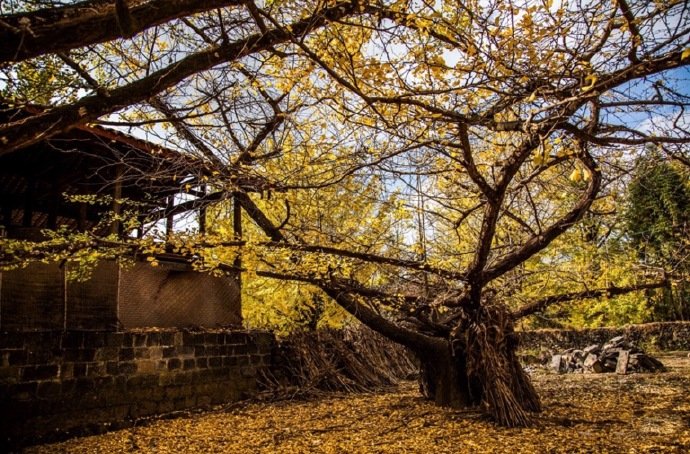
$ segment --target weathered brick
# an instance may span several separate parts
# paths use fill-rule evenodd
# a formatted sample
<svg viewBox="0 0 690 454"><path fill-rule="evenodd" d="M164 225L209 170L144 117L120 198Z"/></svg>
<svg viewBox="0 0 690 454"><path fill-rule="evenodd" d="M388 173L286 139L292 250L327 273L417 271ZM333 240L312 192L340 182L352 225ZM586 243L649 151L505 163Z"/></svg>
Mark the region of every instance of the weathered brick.
<svg viewBox="0 0 690 454"><path fill-rule="evenodd" d="M233 347L232 354L235 355L244 355L248 353L249 353L249 346L245 344L246 345L237 345Z"/></svg>
<svg viewBox="0 0 690 454"><path fill-rule="evenodd" d="M104 347L96 350L94 357L94 360L99 361L106 361L115 360L119 358L119 354L120 348L118 347Z"/></svg>
<svg viewBox="0 0 690 454"><path fill-rule="evenodd" d="M78 362L80 363L74 363L73 366L73 375L75 378L82 377L86 376L86 363Z"/></svg>
<svg viewBox="0 0 690 454"><path fill-rule="evenodd" d="M160 345L164 346L171 345L175 345L175 333L171 332L162 332L164 333L160 333Z"/></svg>
<svg viewBox="0 0 690 454"><path fill-rule="evenodd" d="M40 399L46 399L59 396L62 392L62 384L58 381L44 381L39 383L36 389L36 396Z"/></svg>
<svg viewBox="0 0 690 454"><path fill-rule="evenodd" d="M180 347L176 347L178 356L185 356L189 357L190 356L194 356L195 352L195 347L193 346L178 346Z"/></svg>
<svg viewBox="0 0 690 454"><path fill-rule="evenodd" d="M135 357L134 348L121 348L119 351L119 355L118 357L119 361L129 361L134 359Z"/></svg>
<svg viewBox="0 0 690 454"><path fill-rule="evenodd" d="M154 346L161 345L161 333L157 333L153 332L155 333L148 333L148 337L146 345L149 346Z"/></svg>
<svg viewBox="0 0 690 454"><path fill-rule="evenodd" d="M149 359L150 357L150 348L137 348L135 349L134 350L135 358L138 359Z"/></svg>
<svg viewBox="0 0 690 454"><path fill-rule="evenodd" d="M10 350L6 352L7 356L7 364L11 366L18 365L26 365L27 363L28 356L26 351L22 349L23 350Z"/></svg>
<svg viewBox="0 0 690 454"><path fill-rule="evenodd" d="M35 398L38 385L38 382L25 382L14 385L9 387L9 391L6 392L6 395L10 396L14 400L29 400Z"/></svg>
<svg viewBox="0 0 690 454"><path fill-rule="evenodd" d="M196 358L196 364L198 368L207 368L208 366L208 361L206 357L199 357L201 358Z"/></svg>
<svg viewBox="0 0 690 454"><path fill-rule="evenodd" d="M125 333L106 333L106 338L105 342L107 347L121 347L124 345L125 337Z"/></svg>
<svg viewBox="0 0 690 454"><path fill-rule="evenodd" d="M204 333L203 335L199 336L197 342L201 344L202 343L206 345L217 345L218 343L218 334L216 333Z"/></svg>
<svg viewBox="0 0 690 454"><path fill-rule="evenodd" d="M177 356L177 348L175 347L164 347L163 346L162 351L163 358L171 358Z"/></svg>
<svg viewBox="0 0 690 454"><path fill-rule="evenodd" d="M14 333L10 332L8 333L0 333L0 348L5 349L20 349L24 347L24 340L23 333Z"/></svg>
<svg viewBox="0 0 690 454"><path fill-rule="evenodd" d="M98 377L102 376L106 374L106 362L93 362L91 363L87 363L86 376L89 377Z"/></svg>
<svg viewBox="0 0 690 454"><path fill-rule="evenodd" d="M30 366L22 368L22 373L21 378L26 381L43 380L49 379L56 378L58 373L58 365L38 365L36 366Z"/></svg>
<svg viewBox="0 0 690 454"><path fill-rule="evenodd" d="M92 349L104 347L106 343L105 341L105 337L104 333L96 332L86 332L84 339L84 348L92 348Z"/></svg>
<svg viewBox="0 0 690 454"><path fill-rule="evenodd" d="M94 380L91 378L80 378L75 381L75 393L82 394L92 391L95 387Z"/></svg>
<svg viewBox="0 0 690 454"><path fill-rule="evenodd" d="M110 375L118 375L119 373L119 362L117 361L108 361L106 364L106 372Z"/></svg>
<svg viewBox="0 0 690 454"><path fill-rule="evenodd" d="M143 333L135 333L133 337L133 341L132 346L137 347L142 347L146 346L148 342L148 338L147 334Z"/></svg>
<svg viewBox="0 0 690 454"><path fill-rule="evenodd" d="M8 366L0 368L0 381L8 383L15 383L19 381L22 367L17 366Z"/></svg>
<svg viewBox="0 0 690 454"><path fill-rule="evenodd" d="M137 372L141 374L152 374L156 372L157 368L157 361L151 360L140 360L136 361L137 367Z"/></svg>
<svg viewBox="0 0 690 454"><path fill-rule="evenodd" d="M119 374L133 374L137 371L137 367L135 363L133 362L120 362L119 365Z"/></svg>
<svg viewBox="0 0 690 454"><path fill-rule="evenodd" d="M59 376L61 380L68 380L73 378L74 376L74 363L64 363L59 366Z"/></svg>
<svg viewBox="0 0 690 454"><path fill-rule="evenodd" d="M149 355L150 359L159 359L163 358L163 347L158 346L158 347L153 346L155 347L149 347L148 349L149 351Z"/></svg>
<svg viewBox="0 0 690 454"><path fill-rule="evenodd" d="M196 366L196 361L193 359L184 359L183 362L183 369L186 370L194 369Z"/></svg>
<svg viewBox="0 0 690 454"><path fill-rule="evenodd" d="M168 370L171 370L178 369L181 367L182 363L180 359L176 358L170 358L172 359L168 360Z"/></svg>
<svg viewBox="0 0 690 454"><path fill-rule="evenodd" d="M248 340L248 336L246 333L238 332L229 333L225 334L225 343L228 344L237 345L246 344Z"/></svg>
<svg viewBox="0 0 690 454"><path fill-rule="evenodd" d="M221 357L213 357L209 358L208 363L209 367L214 368L221 367L223 364L223 358Z"/></svg>
<svg viewBox="0 0 690 454"><path fill-rule="evenodd" d="M84 342L84 332L69 331L64 333L61 340L61 347L64 349L78 349L83 348Z"/></svg>

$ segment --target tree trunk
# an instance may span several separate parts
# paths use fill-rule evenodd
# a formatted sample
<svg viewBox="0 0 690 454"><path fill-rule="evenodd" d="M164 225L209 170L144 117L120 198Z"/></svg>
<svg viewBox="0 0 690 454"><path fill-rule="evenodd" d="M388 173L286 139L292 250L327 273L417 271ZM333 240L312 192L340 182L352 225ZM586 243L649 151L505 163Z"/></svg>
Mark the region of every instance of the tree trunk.
<svg viewBox="0 0 690 454"><path fill-rule="evenodd" d="M427 398L434 401L438 405L459 408L474 406L481 402L481 386L476 380L472 381L468 375L465 352L453 352L449 341L446 348L440 351L417 354L420 358L420 375L419 380L421 393Z"/></svg>
<svg viewBox="0 0 690 454"><path fill-rule="evenodd" d="M437 404L456 408L481 405L498 424L510 427L527 426L531 424L530 413L541 411L541 405L538 396L517 358L516 352L518 344L513 328L512 320L501 305L478 308L471 321L467 320L454 332L453 349L450 341L446 342L446 348L417 352L421 360L420 389L425 396Z"/></svg>

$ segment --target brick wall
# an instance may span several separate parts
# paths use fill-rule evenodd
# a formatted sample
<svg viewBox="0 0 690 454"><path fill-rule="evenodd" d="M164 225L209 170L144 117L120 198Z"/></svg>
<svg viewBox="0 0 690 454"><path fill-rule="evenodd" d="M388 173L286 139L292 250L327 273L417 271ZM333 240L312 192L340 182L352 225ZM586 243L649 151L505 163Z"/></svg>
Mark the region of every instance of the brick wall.
<svg viewBox="0 0 690 454"><path fill-rule="evenodd" d="M51 434L77 432L98 432L146 416L234 401L252 394L257 390L257 376L261 369L269 366L274 339L271 333L224 330L208 330L196 332L177 330L144 330L133 332L68 332L0 333L0 446L17 446L51 438Z"/></svg>

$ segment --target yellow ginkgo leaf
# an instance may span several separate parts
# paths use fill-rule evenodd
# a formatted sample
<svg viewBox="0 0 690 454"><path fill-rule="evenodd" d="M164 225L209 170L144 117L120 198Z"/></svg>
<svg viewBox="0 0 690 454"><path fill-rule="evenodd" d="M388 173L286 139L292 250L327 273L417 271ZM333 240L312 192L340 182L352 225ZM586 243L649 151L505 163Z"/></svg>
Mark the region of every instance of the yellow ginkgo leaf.
<svg viewBox="0 0 690 454"><path fill-rule="evenodd" d="M681 54L681 61L682 61L690 57L690 47L684 49L682 53Z"/></svg>
<svg viewBox="0 0 690 454"><path fill-rule="evenodd" d="M588 85L585 85L582 89L583 92L589 91L593 88L597 81L597 76L593 74L589 74L591 75L586 76L584 80L584 82Z"/></svg>
<svg viewBox="0 0 690 454"><path fill-rule="evenodd" d="M569 179L573 182L578 182L582 180L582 173L580 169L578 168L577 168L570 174Z"/></svg>
<svg viewBox="0 0 690 454"><path fill-rule="evenodd" d="M534 92L528 97L527 102L533 102L536 98L536 91Z"/></svg>

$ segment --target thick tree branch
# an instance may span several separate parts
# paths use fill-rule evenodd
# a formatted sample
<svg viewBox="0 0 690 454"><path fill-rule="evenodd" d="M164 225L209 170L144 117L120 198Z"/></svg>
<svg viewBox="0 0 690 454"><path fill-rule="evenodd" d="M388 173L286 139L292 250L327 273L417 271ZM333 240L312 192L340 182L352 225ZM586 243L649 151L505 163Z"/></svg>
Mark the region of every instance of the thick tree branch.
<svg viewBox="0 0 690 454"><path fill-rule="evenodd" d="M522 318L543 311L550 306L553 305L575 300L597 298L604 296L616 296L642 290L653 289L664 287L668 285L668 281L662 281L623 287L612 286L607 288L601 289L586 290L579 292L573 292L560 295L554 295L542 298L527 304L514 311L512 315L516 319Z"/></svg>
<svg viewBox="0 0 690 454"><path fill-rule="evenodd" d="M151 27L182 17L219 8L242 5L243 0L151 0L126 8L123 0L113 1L94 0L63 7L40 10L32 12L1 16L0 19L13 28L0 28L0 62L20 61L50 53L62 52L90 45L132 36Z"/></svg>
<svg viewBox="0 0 690 454"><path fill-rule="evenodd" d="M447 347L446 339L431 337L402 327L383 317L371 308L362 303L345 288L336 284L321 279L311 278L267 271L258 271L257 275L284 280L292 280L314 284L320 288L348 312L367 326L392 340L408 347L417 352L424 349L433 350ZM379 297L373 289L368 296L373 297Z"/></svg>
<svg viewBox="0 0 690 454"><path fill-rule="evenodd" d="M180 82L189 76L227 62L235 61L245 56L269 49L278 44L288 42L295 35L300 36L331 21L339 19L353 13L354 9L352 2L345 2L316 12L312 16L281 28L275 28L266 33L256 34L244 39L230 43L225 43L188 56L177 62L148 76L129 84L109 91L108 96L96 95L85 97L74 103L48 110L40 114L0 126L0 156L13 151L33 144L78 125L93 121L99 117L145 100Z"/></svg>
<svg viewBox="0 0 690 454"><path fill-rule="evenodd" d="M482 274L483 282L488 282L504 274L546 247L555 239L567 230L580 219L589 208L595 199L601 185L601 171L594 160L585 151L580 158L590 172L591 179L585 192L574 207L558 221L542 231L542 233L529 239L522 247L504 257L497 263L485 270Z"/></svg>

